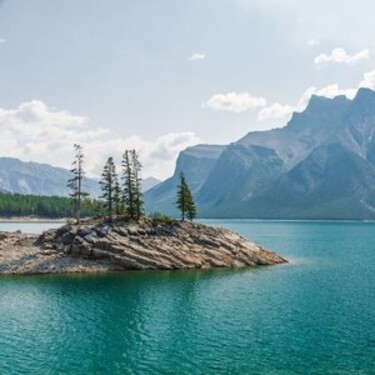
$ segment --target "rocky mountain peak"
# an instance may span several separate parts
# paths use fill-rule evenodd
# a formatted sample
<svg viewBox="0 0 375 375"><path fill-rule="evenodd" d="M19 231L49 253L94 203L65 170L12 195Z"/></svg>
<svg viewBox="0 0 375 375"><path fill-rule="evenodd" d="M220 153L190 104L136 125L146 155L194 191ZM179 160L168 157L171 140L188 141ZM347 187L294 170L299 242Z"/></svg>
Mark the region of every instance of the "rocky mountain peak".
<svg viewBox="0 0 375 375"><path fill-rule="evenodd" d="M362 88L358 90L358 91L355 97L352 102L352 106L351 110L349 114L359 115L362 117L375 116L375 91L368 88Z"/></svg>
<svg viewBox="0 0 375 375"><path fill-rule="evenodd" d="M251 132L237 142L227 146L217 159L214 159L207 170L200 168L194 180L194 194L198 202L198 211L202 217L293 218L337 218L364 219L375 218L375 92L367 88L361 88L353 100L341 95L331 99L315 95L311 97L307 107L303 112L296 113L285 127L274 130ZM149 207L158 201L158 192L152 196L145 196ZM186 158L182 167L187 170L195 170L194 164ZM166 197L171 185L161 184L158 189ZM174 213L173 204L169 204L170 213ZM169 207L165 200L164 207Z"/></svg>

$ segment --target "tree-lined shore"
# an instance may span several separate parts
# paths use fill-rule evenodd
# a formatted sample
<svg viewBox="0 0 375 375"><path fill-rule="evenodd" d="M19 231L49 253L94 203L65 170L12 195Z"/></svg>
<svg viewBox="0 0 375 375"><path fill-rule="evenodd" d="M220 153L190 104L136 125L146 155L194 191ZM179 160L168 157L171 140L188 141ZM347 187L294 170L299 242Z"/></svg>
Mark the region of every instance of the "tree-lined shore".
<svg viewBox="0 0 375 375"><path fill-rule="evenodd" d="M11 194L0 193L0 217L35 217L53 219L69 218L74 216L74 209L71 198L66 197L46 196ZM82 214L84 217L92 215L90 209L84 205L82 208Z"/></svg>
<svg viewBox="0 0 375 375"><path fill-rule="evenodd" d="M74 158L72 163L71 178L66 182L70 192L68 197L30 195L15 194L0 192L0 217L35 217L53 219L74 218L79 225L82 218L104 218L121 217L137 222L145 215L142 188L142 164L135 149L124 151L121 162L121 169L118 173L113 157L108 157L103 169L99 183L102 193L99 197L92 197L85 191L85 173L84 166L85 156L81 145L74 144ZM187 181L183 173L181 173L179 184L176 188L176 206L181 214L181 220L193 220L197 214L197 209ZM166 216L156 211L151 215L158 218Z"/></svg>

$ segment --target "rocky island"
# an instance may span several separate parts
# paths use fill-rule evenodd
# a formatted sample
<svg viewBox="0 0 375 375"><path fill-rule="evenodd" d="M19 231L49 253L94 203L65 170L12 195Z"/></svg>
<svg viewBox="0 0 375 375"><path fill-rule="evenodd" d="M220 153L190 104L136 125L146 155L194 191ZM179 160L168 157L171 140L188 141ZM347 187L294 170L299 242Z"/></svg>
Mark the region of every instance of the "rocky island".
<svg viewBox="0 0 375 375"><path fill-rule="evenodd" d="M112 222L84 222L80 225L68 225L46 231L41 235L0 232L0 275L15 274L40 274L134 270L164 270L250 267L280 264L288 262L273 252L265 249L226 229L216 228L189 222L174 222L170 224L158 224L146 219L141 224L116 220Z"/></svg>

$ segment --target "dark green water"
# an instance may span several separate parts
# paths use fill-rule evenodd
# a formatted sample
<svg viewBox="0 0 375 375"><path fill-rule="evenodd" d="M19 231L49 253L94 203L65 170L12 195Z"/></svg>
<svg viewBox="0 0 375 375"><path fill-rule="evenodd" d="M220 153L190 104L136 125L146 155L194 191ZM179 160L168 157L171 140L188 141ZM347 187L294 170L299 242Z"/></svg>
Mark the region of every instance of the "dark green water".
<svg viewBox="0 0 375 375"><path fill-rule="evenodd" d="M225 220L207 222L235 230L276 251L291 260L291 265L264 268L260 269L174 272L138 272L100 276L61 276L10 278L0 279L0 374L375 374L375 223L265 222Z"/></svg>

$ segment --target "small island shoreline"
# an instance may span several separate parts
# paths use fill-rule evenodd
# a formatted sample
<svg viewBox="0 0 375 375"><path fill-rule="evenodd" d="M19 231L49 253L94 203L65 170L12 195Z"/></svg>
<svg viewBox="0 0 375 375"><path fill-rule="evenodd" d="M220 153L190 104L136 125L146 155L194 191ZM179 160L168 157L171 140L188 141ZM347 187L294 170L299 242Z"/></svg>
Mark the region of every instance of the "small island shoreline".
<svg viewBox="0 0 375 375"><path fill-rule="evenodd" d="M266 249L249 241L243 237L226 229L212 227L189 222L155 223L150 220L145 220L141 223L129 222L118 220L111 222L102 221L86 221L79 225L67 225L46 231L42 235L26 234L15 232L0 232L0 275L26 275L80 273L101 273L135 270L169 270L192 269L233 268L264 266L288 263L285 259Z"/></svg>

